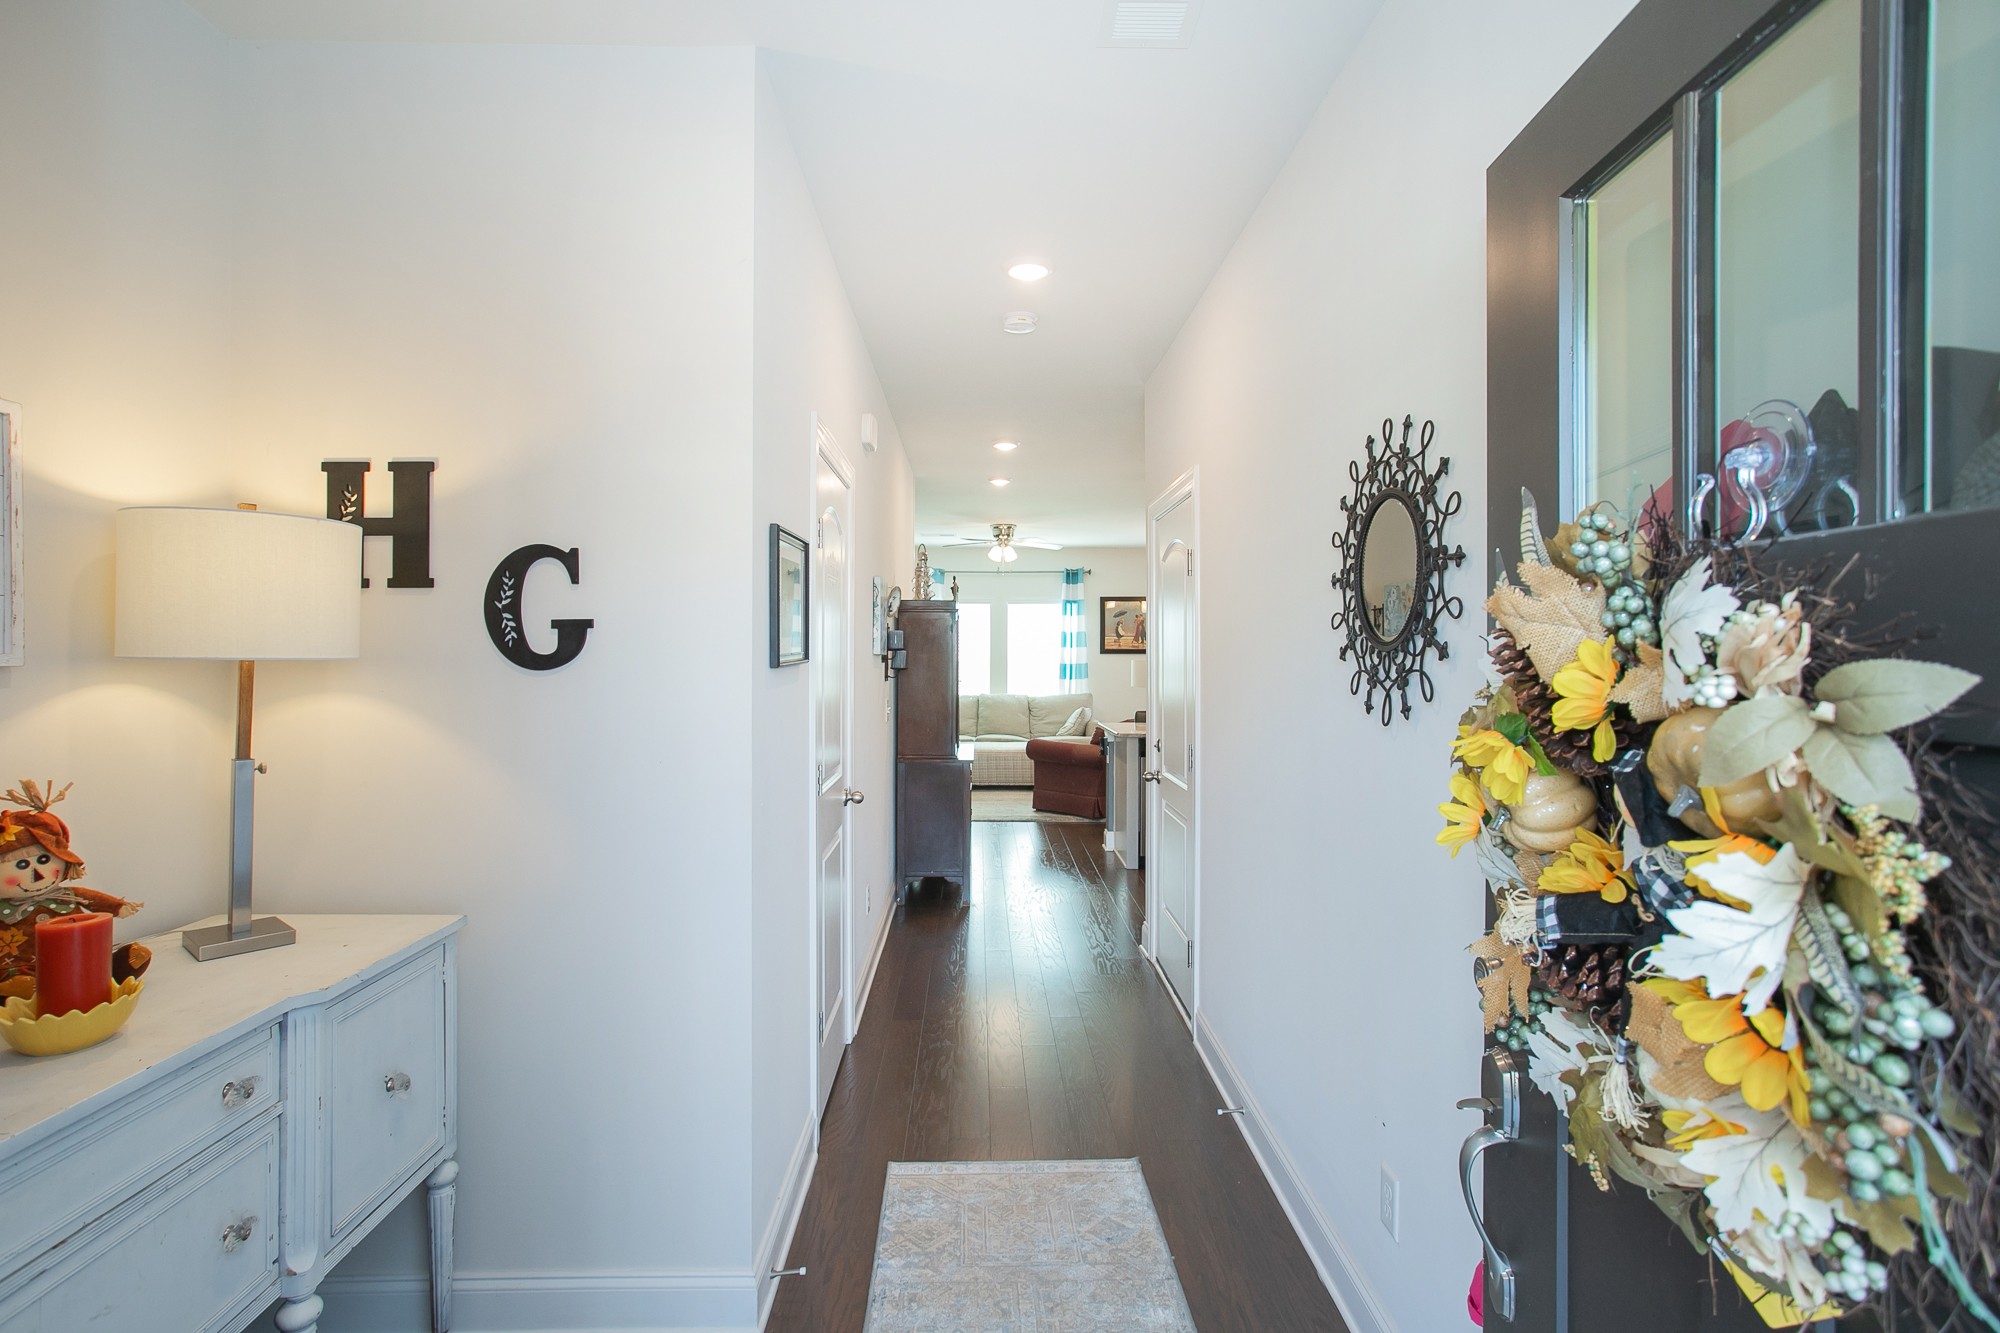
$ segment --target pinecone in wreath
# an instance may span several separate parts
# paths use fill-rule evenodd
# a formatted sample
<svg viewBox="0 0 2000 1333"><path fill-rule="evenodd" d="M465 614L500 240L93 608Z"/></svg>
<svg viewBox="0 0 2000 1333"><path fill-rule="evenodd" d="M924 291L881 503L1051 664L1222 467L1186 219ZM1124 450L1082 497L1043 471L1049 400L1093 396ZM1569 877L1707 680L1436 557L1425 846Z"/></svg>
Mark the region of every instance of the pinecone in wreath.
<svg viewBox="0 0 2000 1333"><path fill-rule="evenodd" d="M1492 659L1508 683L1534 737L1552 762L1568 771L1587 778L1605 776L1611 771L1608 764L1592 757L1592 732L1558 729L1553 723L1552 710L1557 698L1553 688L1540 678L1528 657L1503 628L1494 629ZM1618 752L1623 752L1633 742L1629 722L1614 710L1611 717Z"/></svg>
<svg viewBox="0 0 2000 1333"><path fill-rule="evenodd" d="M1627 976L1628 946L1622 943L1578 944L1557 944L1549 949L1536 974L1542 985L1554 993L1566 1007L1586 1012L1615 1033L1622 1032L1629 1015Z"/></svg>

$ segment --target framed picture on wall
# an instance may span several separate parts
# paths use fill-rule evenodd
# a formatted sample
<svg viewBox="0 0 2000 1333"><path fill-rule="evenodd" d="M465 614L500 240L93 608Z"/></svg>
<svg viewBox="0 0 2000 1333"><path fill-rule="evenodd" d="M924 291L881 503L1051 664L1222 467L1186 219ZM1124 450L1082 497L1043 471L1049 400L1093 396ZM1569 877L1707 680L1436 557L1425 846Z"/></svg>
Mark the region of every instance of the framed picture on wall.
<svg viewBox="0 0 2000 1333"><path fill-rule="evenodd" d="M0 635L0 667L24 664L23 628L21 467L19 448L21 411L18 405L0 399L0 566Z"/></svg>
<svg viewBox="0 0 2000 1333"><path fill-rule="evenodd" d="M777 667L804 663L809 657L810 590L810 553L806 540L773 522L770 527L770 666Z"/></svg>
<svg viewBox="0 0 2000 1333"><path fill-rule="evenodd" d="M1128 597L1100 597L1100 614L1099 652L1109 654L1144 654L1147 649L1147 609L1145 596Z"/></svg>

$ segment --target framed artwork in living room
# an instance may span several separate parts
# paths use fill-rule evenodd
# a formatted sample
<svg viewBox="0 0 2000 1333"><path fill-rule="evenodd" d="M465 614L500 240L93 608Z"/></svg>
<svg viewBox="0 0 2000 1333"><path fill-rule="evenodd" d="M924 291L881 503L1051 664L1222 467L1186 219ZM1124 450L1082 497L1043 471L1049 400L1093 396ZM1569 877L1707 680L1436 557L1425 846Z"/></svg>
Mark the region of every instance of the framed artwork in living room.
<svg viewBox="0 0 2000 1333"><path fill-rule="evenodd" d="M1144 596L1100 597L1100 618L1099 651L1108 654L1144 654L1147 649L1147 600Z"/></svg>
<svg viewBox="0 0 2000 1333"><path fill-rule="evenodd" d="M810 570L808 545L803 538L774 523L770 527L770 666L777 667L805 663L809 655Z"/></svg>

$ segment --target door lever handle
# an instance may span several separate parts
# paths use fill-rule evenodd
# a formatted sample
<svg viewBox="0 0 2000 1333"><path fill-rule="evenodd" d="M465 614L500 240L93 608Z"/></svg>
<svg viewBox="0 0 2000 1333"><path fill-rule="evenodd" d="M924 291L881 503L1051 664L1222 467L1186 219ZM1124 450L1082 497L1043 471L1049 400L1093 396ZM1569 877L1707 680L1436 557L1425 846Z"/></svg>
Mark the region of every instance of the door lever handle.
<svg viewBox="0 0 2000 1333"><path fill-rule="evenodd" d="M1497 1126L1482 1126L1464 1140L1459 1155L1459 1171L1464 1199L1484 1251L1486 1276L1497 1296L1496 1313L1503 1322L1512 1322L1515 1314L1515 1274L1510 1260L1496 1247L1489 1234L1474 1194L1474 1172L1481 1154L1496 1145L1516 1141L1520 1132L1520 1074L1510 1051L1498 1050L1489 1053L1499 1077L1499 1101L1484 1097L1462 1099L1457 1103L1458 1109L1476 1109L1489 1113L1497 1112L1501 1123Z"/></svg>

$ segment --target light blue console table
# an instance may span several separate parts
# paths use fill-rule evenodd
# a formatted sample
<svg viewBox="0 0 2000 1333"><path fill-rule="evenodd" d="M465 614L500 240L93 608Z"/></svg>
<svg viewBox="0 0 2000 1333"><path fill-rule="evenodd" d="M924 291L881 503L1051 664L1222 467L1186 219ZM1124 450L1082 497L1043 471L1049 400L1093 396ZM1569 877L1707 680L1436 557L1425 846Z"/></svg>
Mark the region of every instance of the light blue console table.
<svg viewBox="0 0 2000 1333"><path fill-rule="evenodd" d="M0 1050L0 1333L73 1333L94 1328L182 1333L235 1333L277 1298L280 1333L311 1333L323 1306L316 1289L329 1270L419 1184L429 1191L434 1327L449 1329L456 1138L456 947L462 916L314 916L286 914L299 933L293 946L199 964L181 950L178 931L146 940L155 955L139 1004L122 1032L99 1046L64 1056L31 1058Z"/></svg>

